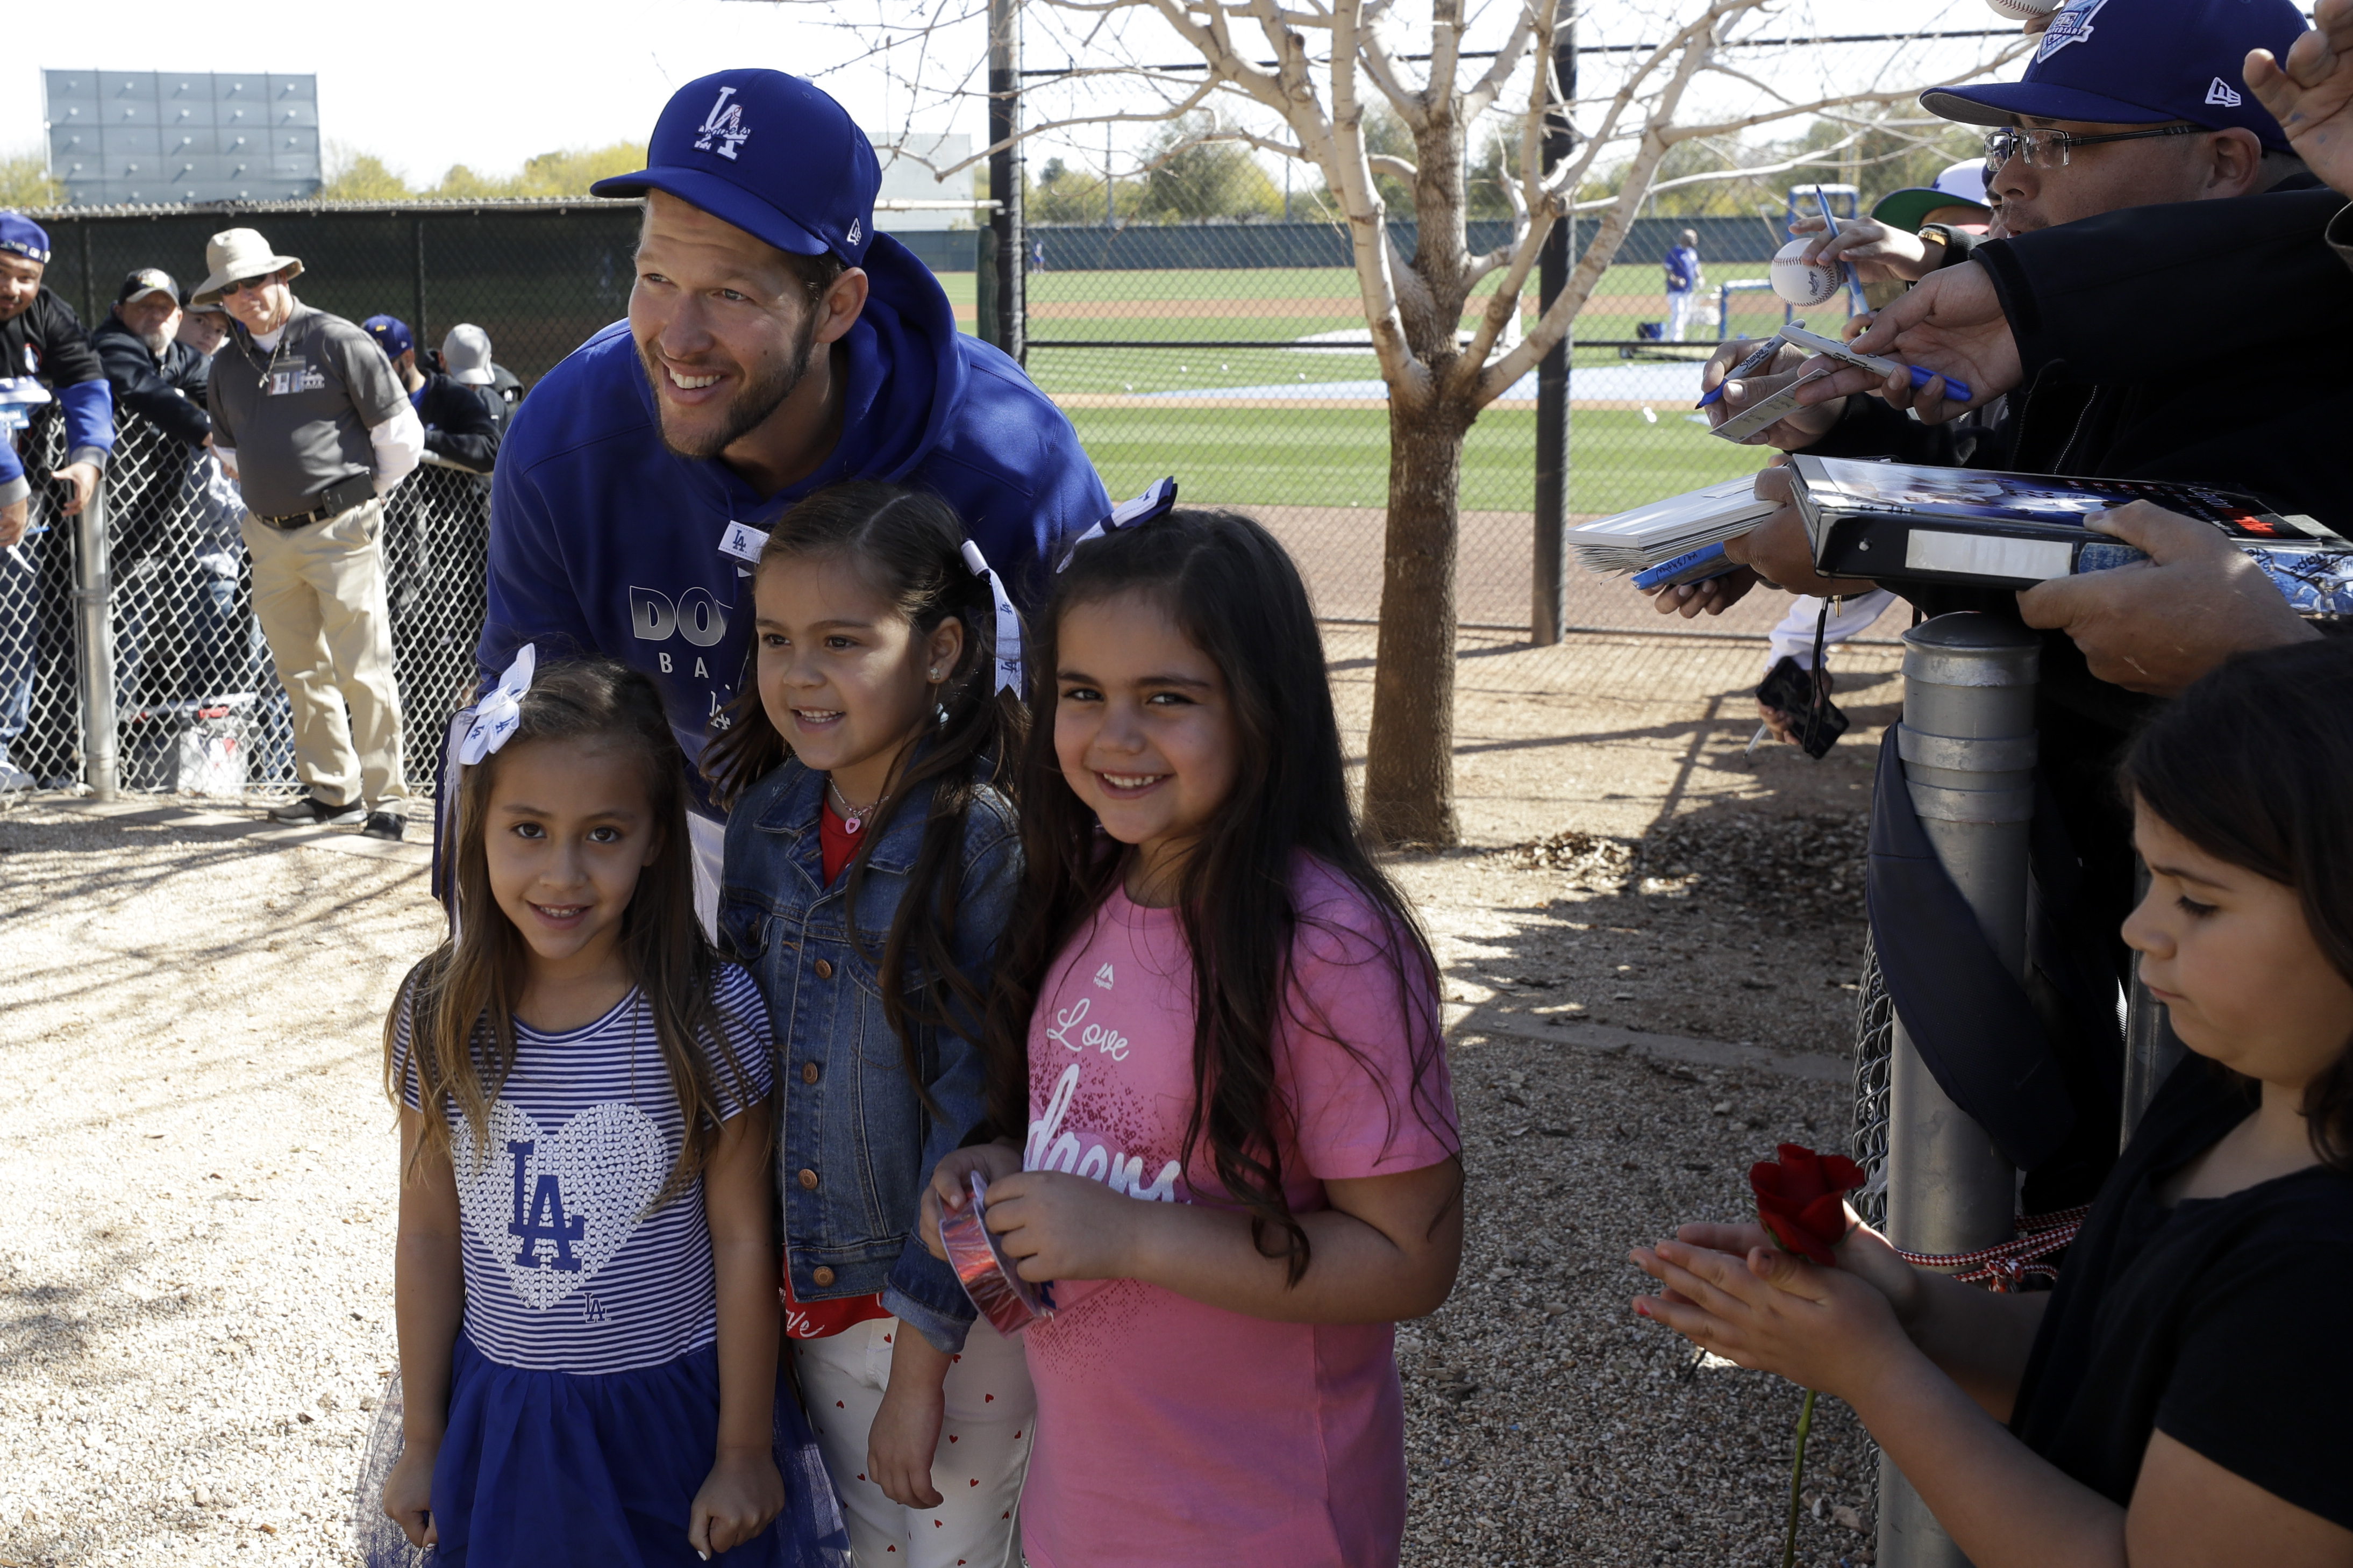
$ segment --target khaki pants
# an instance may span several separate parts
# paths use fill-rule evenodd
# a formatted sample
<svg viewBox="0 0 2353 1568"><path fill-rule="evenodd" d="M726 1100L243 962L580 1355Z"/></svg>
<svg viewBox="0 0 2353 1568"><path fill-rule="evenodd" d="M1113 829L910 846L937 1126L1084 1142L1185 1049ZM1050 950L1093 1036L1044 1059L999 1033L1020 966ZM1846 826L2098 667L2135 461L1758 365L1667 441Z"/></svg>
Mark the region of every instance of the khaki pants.
<svg viewBox="0 0 2353 1568"><path fill-rule="evenodd" d="M409 794L403 773L401 721L394 670L384 560L379 541L385 508L379 499L304 529L286 532L246 517L240 530L251 559L254 605L280 680L290 698L298 776L323 804L398 807Z"/></svg>

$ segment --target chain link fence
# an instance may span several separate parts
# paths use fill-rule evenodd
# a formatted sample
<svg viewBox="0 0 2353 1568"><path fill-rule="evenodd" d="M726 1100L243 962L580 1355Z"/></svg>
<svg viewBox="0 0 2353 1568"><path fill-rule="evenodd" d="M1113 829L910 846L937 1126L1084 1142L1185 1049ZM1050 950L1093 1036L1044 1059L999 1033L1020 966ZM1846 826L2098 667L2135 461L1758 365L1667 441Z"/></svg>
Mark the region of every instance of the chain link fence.
<svg viewBox="0 0 2353 1568"><path fill-rule="evenodd" d="M13 764L47 788L90 783L93 743L86 721L92 683L103 678L111 699L115 786L124 791L226 796L290 795L297 787L288 703L252 609L250 573L238 527L245 509L214 458L122 409L103 489L103 562L84 554L83 530L59 509L63 488L44 482L67 456L62 420L53 404L35 416L21 447L34 484L29 534L16 552L0 553L0 738ZM473 648L483 614L490 480L430 458L386 499L384 542L397 683L412 787L429 792L434 757L448 718L465 700L475 678ZM93 650L80 629L90 594L106 608L104 646Z"/></svg>

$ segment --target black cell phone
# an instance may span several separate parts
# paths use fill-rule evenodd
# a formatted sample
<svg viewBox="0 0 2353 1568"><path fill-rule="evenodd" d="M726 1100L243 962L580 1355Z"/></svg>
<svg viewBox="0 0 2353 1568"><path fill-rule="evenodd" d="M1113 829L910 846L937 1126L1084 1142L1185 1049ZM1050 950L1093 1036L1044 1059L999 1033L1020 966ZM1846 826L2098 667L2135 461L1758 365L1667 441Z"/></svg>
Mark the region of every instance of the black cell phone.
<svg viewBox="0 0 2353 1568"><path fill-rule="evenodd" d="M1829 698L1827 690L1817 679L1815 672L1806 669L1792 657L1785 656L1774 666L1755 693L1759 702L1785 715L1791 729L1809 755L1820 760L1851 725L1851 721Z"/></svg>

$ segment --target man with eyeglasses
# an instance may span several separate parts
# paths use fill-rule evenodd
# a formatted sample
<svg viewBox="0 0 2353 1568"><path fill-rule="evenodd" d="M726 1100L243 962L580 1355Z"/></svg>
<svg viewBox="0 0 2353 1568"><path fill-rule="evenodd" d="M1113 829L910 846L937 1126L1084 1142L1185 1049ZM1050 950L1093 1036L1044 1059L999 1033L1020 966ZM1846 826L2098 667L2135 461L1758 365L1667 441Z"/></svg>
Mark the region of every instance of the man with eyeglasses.
<svg viewBox="0 0 2353 1568"><path fill-rule="evenodd" d="M197 305L219 300L233 325L210 370L208 397L217 456L239 486L248 511L240 531L251 561L254 606L290 704L301 797L271 812L278 820L305 825L360 824L369 837L397 841L404 833L407 799L382 549L383 497L417 467L425 447L422 426L383 352L360 326L301 304L287 284L303 269L300 258L275 254L258 231L234 228L214 236L206 247L207 277L192 298Z"/></svg>
<svg viewBox="0 0 2353 1568"><path fill-rule="evenodd" d="M1799 394L1810 406L1765 433L1764 443L1789 451L2083 476L2188 479L2253 491L2280 508L2353 528L2353 467L2343 434L2353 411L2339 346L2353 333L2353 279L2319 241L2337 200L2313 180L2242 75L2251 49L2286 55L2306 24L2289 0L2073 0L2052 18L2021 81L1933 89L1921 98L1932 113L1987 127L1987 193L1999 238L1954 247L1912 291L1885 308L1855 346L1967 380L1976 397L1964 420L1940 381L1896 390L1867 372L1842 371ZM1926 616L1968 609L2045 627L2037 698L2042 769L2055 811L2038 826L2039 936L2031 973L2072 1099L2075 1128L2060 1152L2030 1175L2024 1203L2031 1212L2085 1198L2116 1149L2116 988L2131 966L2116 933L2133 898L2134 857L2111 781L2116 752L2150 704L2229 653L2312 635L2213 530L2142 507L2118 515L2116 530L2161 563L2043 584L2025 594L1892 584ZM1873 585L1817 576L1802 521L1787 507L1726 549L1758 578L1792 592L1838 596ZM1735 410L1787 384L1804 357L1794 352L1721 401ZM2112 616L2063 601L2128 587L2158 595ZM1748 587L1746 573L1682 599L1685 613L1728 605ZM2063 828L2064 853L2053 853L2049 827ZM1788 492L1770 469L1758 490Z"/></svg>

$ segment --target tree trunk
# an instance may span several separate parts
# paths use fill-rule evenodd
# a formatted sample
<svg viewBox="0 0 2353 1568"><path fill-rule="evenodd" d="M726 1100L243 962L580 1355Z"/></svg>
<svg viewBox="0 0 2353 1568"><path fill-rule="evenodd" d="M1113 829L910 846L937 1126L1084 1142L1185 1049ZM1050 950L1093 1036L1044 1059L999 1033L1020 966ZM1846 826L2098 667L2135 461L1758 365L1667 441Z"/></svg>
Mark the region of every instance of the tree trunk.
<svg viewBox="0 0 2353 1568"><path fill-rule="evenodd" d="M1461 464L1465 437L1477 410L1435 398L1419 406L1393 395L1389 404L1391 463L1372 717L1365 791L1366 824L1376 840L1393 847L1451 846L1460 839L1451 784Z"/></svg>

